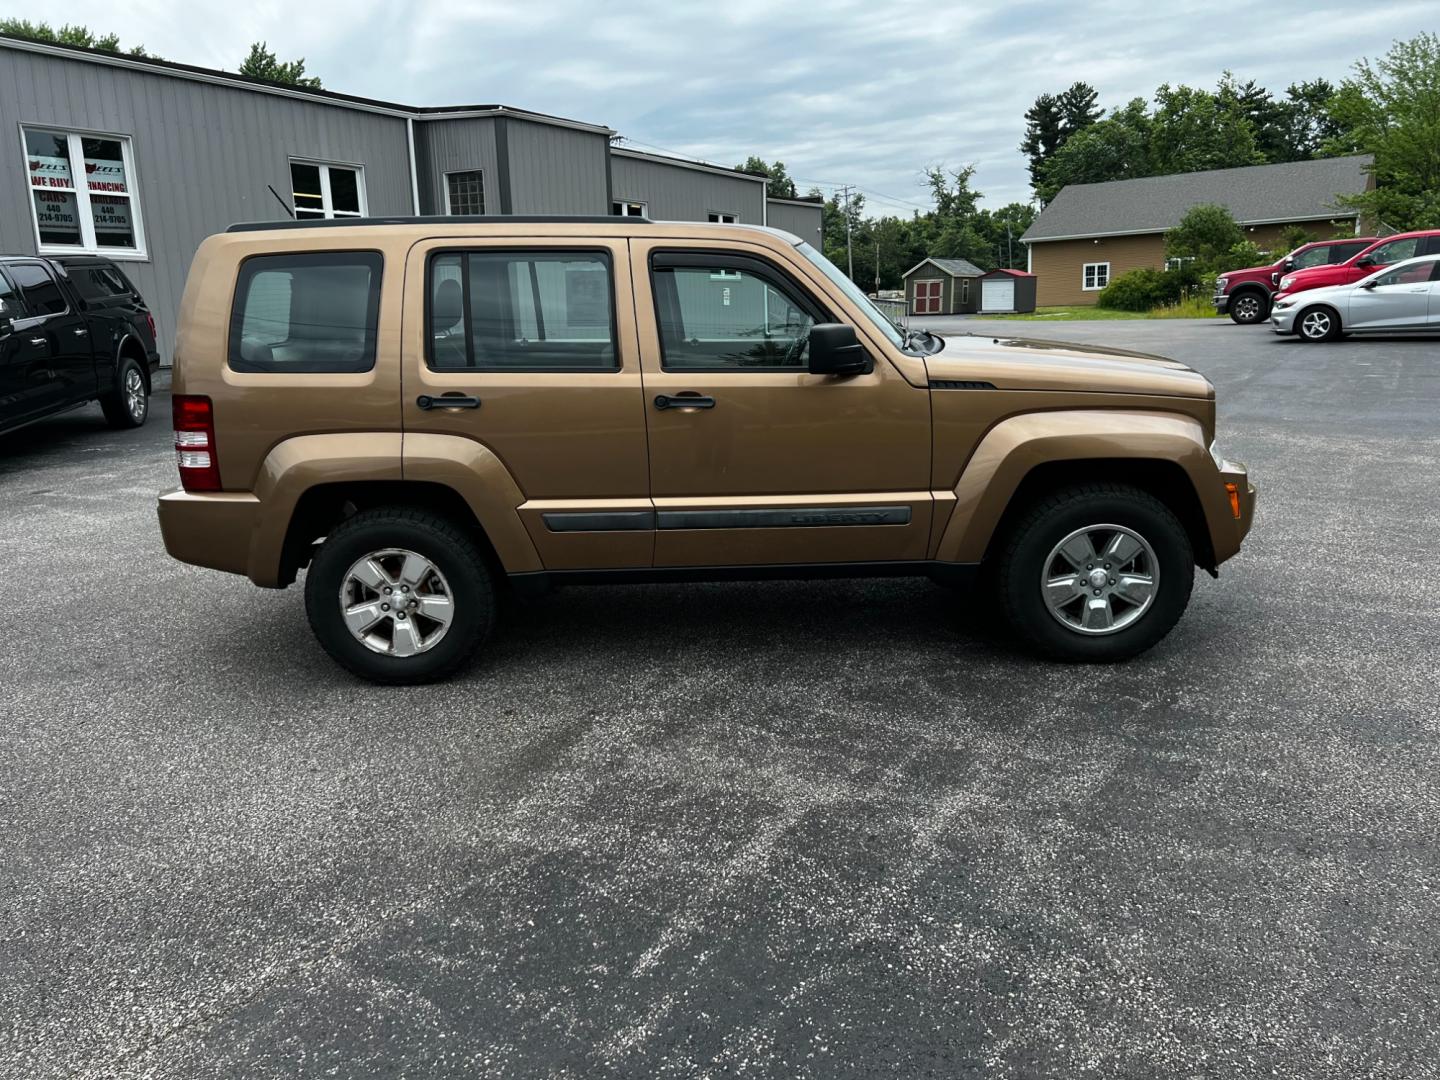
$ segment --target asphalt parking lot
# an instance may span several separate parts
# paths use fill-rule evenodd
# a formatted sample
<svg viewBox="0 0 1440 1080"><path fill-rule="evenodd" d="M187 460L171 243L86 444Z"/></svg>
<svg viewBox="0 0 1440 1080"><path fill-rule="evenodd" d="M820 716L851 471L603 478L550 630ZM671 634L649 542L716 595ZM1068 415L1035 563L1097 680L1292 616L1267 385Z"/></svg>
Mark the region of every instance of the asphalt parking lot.
<svg viewBox="0 0 1440 1080"><path fill-rule="evenodd" d="M565 590L510 612L485 659L452 684L384 690L354 682L312 642L298 591L274 592L167 560L154 523L153 495L174 477L166 398L141 432L111 433L91 408L0 439L0 629L0 1077L780 1076L1424 1078L1440 1072L1440 341L1361 341L1314 347L1223 322L965 323L964 331L1095 341L1166 353L1200 368L1219 387L1221 448L1250 465L1262 498L1251 541L1215 582L1200 575L1190 612L1160 648L1120 668L1051 667L1020 656L990 632L990 614L970 599L917 580Z"/></svg>

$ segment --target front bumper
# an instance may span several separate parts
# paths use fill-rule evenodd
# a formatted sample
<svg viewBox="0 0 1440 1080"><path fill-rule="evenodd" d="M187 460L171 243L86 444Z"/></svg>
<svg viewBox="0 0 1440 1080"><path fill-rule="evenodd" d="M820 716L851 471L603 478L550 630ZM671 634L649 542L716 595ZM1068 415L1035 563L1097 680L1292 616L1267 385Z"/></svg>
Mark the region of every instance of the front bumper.
<svg viewBox="0 0 1440 1080"><path fill-rule="evenodd" d="M1275 333L1284 335L1294 333L1294 322L1298 309L1298 304L1284 309L1272 308L1269 321L1272 329Z"/></svg>
<svg viewBox="0 0 1440 1080"><path fill-rule="evenodd" d="M1228 313L1229 303L1230 299L1229 294L1216 294L1212 298L1217 314L1223 315Z"/></svg>
<svg viewBox="0 0 1440 1080"><path fill-rule="evenodd" d="M1221 490L1224 494L1223 511L1218 518L1212 517L1210 524L1216 566L1237 554L1253 523L1258 497L1257 490L1250 481L1247 465L1222 459L1218 465ZM1232 505L1228 486L1233 484L1236 498Z"/></svg>

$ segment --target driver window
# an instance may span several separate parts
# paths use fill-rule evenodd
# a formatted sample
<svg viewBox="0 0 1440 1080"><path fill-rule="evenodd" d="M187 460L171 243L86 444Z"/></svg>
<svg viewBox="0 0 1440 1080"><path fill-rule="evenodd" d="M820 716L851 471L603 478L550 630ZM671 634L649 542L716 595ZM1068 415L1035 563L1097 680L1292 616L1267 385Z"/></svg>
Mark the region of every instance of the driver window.
<svg viewBox="0 0 1440 1080"><path fill-rule="evenodd" d="M1391 271L1376 279L1375 283L1377 287L1400 285L1410 285L1427 282L1431 279L1432 271L1440 267L1440 263L1432 263L1426 262L1401 267Z"/></svg>
<svg viewBox="0 0 1440 1080"><path fill-rule="evenodd" d="M681 266L655 268L654 276L663 365L666 370L806 369L808 362L808 337L815 320L794 296L766 278L745 270Z"/></svg>
<svg viewBox="0 0 1440 1080"><path fill-rule="evenodd" d="M1370 260L1377 265L1386 265L1414 257L1417 253L1418 238L1411 237L1385 244L1373 250L1369 256Z"/></svg>
<svg viewBox="0 0 1440 1080"><path fill-rule="evenodd" d="M1302 269L1326 264L1330 261L1328 257L1330 250L1329 246L1322 245L1303 252L1293 258L1294 269Z"/></svg>

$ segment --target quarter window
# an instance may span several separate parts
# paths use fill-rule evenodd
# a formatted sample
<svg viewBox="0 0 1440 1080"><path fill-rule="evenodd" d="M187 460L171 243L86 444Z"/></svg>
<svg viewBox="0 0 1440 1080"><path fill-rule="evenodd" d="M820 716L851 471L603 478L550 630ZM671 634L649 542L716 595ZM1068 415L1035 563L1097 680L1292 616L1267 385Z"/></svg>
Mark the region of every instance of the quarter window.
<svg viewBox="0 0 1440 1080"><path fill-rule="evenodd" d="M297 219L330 219L342 217L362 217L366 212L363 171L356 167L297 161L291 161L293 211Z"/></svg>
<svg viewBox="0 0 1440 1080"><path fill-rule="evenodd" d="M648 212L647 204L640 202L617 201L612 203L612 215L626 217L645 217Z"/></svg>
<svg viewBox="0 0 1440 1080"><path fill-rule="evenodd" d="M456 215L483 215L485 211L483 173L479 170L452 172L446 174L446 213Z"/></svg>
<svg viewBox="0 0 1440 1080"><path fill-rule="evenodd" d="M710 212L707 216L707 220L712 223L724 223L731 224L736 223L737 219L736 215L732 213L720 212Z"/></svg>
<svg viewBox="0 0 1440 1080"><path fill-rule="evenodd" d="M67 266L69 280L81 297L90 302L104 302L118 296L131 295L134 291L129 282L117 268L103 265Z"/></svg>
<svg viewBox="0 0 1440 1080"><path fill-rule="evenodd" d="M743 268L696 265L655 265L653 273L664 369L673 370L805 369L808 364L808 333L816 321L810 308L776 278Z"/></svg>
<svg viewBox="0 0 1440 1080"><path fill-rule="evenodd" d="M15 263L10 265L10 271L30 313L34 316L43 316L63 313L68 310L68 305L58 283L45 267L37 263Z"/></svg>
<svg viewBox="0 0 1440 1080"><path fill-rule="evenodd" d="M608 255L596 252L536 251L514 252L451 252L433 255L429 269L429 364L433 370L588 371L614 370L619 366L614 331L612 274Z"/></svg>
<svg viewBox="0 0 1440 1080"><path fill-rule="evenodd" d="M1102 289L1108 286L1110 265L1107 261L1100 263L1088 263L1083 265L1083 273L1082 288L1086 291L1093 291Z"/></svg>
<svg viewBox="0 0 1440 1080"><path fill-rule="evenodd" d="M23 134L31 192L31 209L41 253L95 252L144 254L139 208L134 193L132 152L129 139L122 136L90 135L51 129L23 128Z"/></svg>
<svg viewBox="0 0 1440 1080"><path fill-rule="evenodd" d="M365 372L374 367L383 256L375 252L329 252L251 257L240 266L230 324L229 363L233 370L245 372L300 373Z"/></svg>

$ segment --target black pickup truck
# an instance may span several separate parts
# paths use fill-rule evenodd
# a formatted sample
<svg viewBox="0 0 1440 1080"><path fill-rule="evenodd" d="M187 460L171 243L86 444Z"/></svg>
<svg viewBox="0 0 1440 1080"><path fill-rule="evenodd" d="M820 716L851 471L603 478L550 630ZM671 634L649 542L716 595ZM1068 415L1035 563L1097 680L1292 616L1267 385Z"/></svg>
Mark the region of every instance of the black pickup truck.
<svg viewBox="0 0 1440 1080"><path fill-rule="evenodd" d="M155 323L142 297L114 262L91 256L40 257L0 255L0 434L48 416L98 400L110 425L122 428L138 427L147 420L152 377L159 367Z"/></svg>

